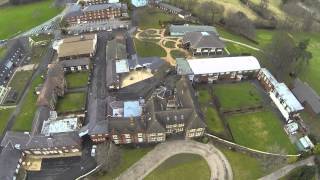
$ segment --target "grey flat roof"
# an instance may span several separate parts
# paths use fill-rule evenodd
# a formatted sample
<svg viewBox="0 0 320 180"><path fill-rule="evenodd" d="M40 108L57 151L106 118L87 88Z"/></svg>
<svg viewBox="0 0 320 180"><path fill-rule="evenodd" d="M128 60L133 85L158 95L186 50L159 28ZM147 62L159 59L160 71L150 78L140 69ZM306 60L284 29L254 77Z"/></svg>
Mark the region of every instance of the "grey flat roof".
<svg viewBox="0 0 320 180"><path fill-rule="evenodd" d="M169 27L170 33L177 33L184 34L188 32L214 32L218 37L219 35L215 27L211 26L201 25L190 25L186 24L184 25L170 25Z"/></svg>

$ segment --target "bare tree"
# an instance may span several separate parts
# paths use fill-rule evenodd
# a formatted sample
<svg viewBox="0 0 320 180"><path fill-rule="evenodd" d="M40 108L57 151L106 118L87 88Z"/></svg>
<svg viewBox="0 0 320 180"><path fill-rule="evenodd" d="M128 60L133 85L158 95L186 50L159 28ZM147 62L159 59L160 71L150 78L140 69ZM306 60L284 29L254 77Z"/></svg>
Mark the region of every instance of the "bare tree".
<svg viewBox="0 0 320 180"><path fill-rule="evenodd" d="M184 8L189 11L192 11L197 4L198 4L198 0L186 0L185 3L185 7Z"/></svg>
<svg viewBox="0 0 320 180"><path fill-rule="evenodd" d="M287 75L289 74L292 69L294 61L295 50L295 46L294 42L287 32L280 31L273 36L272 41L265 49L265 53L268 59L272 65L272 69L275 74L278 78L282 79Z"/></svg>
<svg viewBox="0 0 320 180"><path fill-rule="evenodd" d="M255 28L253 24L247 17L245 14L239 11L240 12L229 14L226 20L226 27L232 31L236 33L244 36L250 39L255 39Z"/></svg>
<svg viewBox="0 0 320 180"><path fill-rule="evenodd" d="M212 1L205 1L201 3L199 8L200 10L199 15L202 21L203 21L208 24L213 24L215 22L216 18L216 16L222 16L222 15L224 11L224 7Z"/></svg>

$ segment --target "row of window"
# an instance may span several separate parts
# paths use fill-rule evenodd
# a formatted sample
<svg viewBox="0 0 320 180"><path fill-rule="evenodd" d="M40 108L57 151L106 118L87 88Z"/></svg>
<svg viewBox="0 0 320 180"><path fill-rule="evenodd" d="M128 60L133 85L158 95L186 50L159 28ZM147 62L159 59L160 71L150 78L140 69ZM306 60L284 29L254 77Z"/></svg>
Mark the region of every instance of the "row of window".
<svg viewBox="0 0 320 180"><path fill-rule="evenodd" d="M68 149L52 150L43 150L45 151L37 150L33 150L31 151L27 150L23 151L27 154L31 154L32 153L38 155L42 155L40 154L44 155L55 154L59 154L73 152L73 153L75 152L79 152L79 149L75 148L70 150Z"/></svg>

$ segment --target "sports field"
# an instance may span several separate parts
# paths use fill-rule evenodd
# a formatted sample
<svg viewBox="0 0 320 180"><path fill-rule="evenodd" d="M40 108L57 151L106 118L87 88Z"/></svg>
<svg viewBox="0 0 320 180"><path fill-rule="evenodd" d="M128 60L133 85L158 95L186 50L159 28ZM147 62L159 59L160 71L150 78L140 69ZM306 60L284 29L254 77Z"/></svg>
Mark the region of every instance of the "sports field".
<svg viewBox="0 0 320 180"><path fill-rule="evenodd" d="M50 19L58 14L63 9L57 8L52 6L53 0L45 0L43 1L24 5L12 6L4 7L0 8L0 16L1 14L0 23L1 30L0 33L0 39L6 39L11 37L17 34L28 30Z"/></svg>

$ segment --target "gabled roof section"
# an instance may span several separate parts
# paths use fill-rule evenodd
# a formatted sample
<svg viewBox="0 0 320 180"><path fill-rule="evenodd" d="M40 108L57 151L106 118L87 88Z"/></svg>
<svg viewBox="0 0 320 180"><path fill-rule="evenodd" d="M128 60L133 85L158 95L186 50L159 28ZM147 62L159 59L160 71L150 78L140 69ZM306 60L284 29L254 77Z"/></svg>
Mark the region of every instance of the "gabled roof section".
<svg viewBox="0 0 320 180"><path fill-rule="evenodd" d="M199 32L188 32L184 35L183 40L184 43L188 43L189 42L191 47L196 49L197 48L224 48L225 46L224 42L214 33L212 32L200 31L202 32L197 31Z"/></svg>

